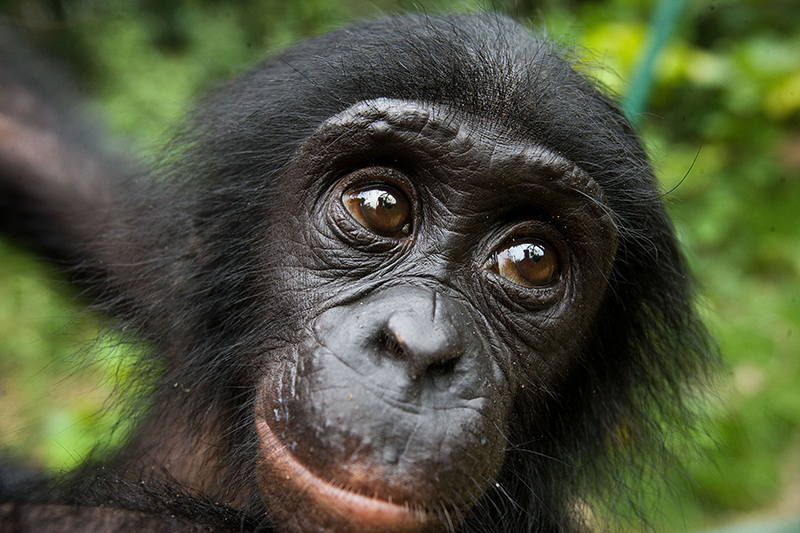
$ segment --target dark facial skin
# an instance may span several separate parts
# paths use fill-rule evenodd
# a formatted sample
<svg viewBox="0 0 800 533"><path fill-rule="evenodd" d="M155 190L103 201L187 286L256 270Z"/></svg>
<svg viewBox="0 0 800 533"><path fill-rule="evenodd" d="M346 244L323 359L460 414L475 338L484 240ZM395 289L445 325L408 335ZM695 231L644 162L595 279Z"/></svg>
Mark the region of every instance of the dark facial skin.
<svg viewBox="0 0 800 533"><path fill-rule="evenodd" d="M507 440L509 421L526 413L512 413L520 388L532 383L558 381L574 362L575 345L591 325L602 298L615 253L617 236L597 184L574 164L540 146L517 139L499 127L444 107L400 100L378 99L357 104L326 121L303 145L287 170L276 196L282 237L269 253L286 261L283 281L301 314L294 346L286 348L264 376L256 406L260 444L259 479L268 509L291 531L434 531L451 527L484 492L502 467Z"/></svg>

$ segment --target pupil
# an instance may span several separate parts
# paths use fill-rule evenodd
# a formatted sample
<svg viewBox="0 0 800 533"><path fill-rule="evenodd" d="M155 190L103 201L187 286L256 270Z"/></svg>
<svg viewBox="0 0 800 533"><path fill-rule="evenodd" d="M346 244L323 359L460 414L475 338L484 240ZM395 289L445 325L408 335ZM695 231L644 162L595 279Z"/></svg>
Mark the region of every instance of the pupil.
<svg viewBox="0 0 800 533"><path fill-rule="evenodd" d="M511 256L512 261L519 263L525 261L526 259L538 262L545 258L545 250L541 245L535 244L527 244L523 246L516 246L512 247L508 250Z"/></svg>
<svg viewBox="0 0 800 533"><path fill-rule="evenodd" d="M544 259L545 253L544 248L540 245L529 245L526 250L526 255L531 259L536 262L540 261L540 260Z"/></svg>
<svg viewBox="0 0 800 533"><path fill-rule="evenodd" d="M378 199L379 206L385 209L389 210L393 208L397 204L397 200L390 194L385 191Z"/></svg>

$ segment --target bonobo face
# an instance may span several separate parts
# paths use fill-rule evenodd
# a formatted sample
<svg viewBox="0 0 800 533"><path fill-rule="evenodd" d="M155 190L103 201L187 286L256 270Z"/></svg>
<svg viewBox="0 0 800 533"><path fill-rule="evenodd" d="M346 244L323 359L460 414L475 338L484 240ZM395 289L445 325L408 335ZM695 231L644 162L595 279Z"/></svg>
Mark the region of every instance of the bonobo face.
<svg viewBox="0 0 800 533"><path fill-rule="evenodd" d="M469 116L444 106L389 99L364 101L327 120L304 144L284 172L268 227L284 228L272 236L264 263L274 265L278 256L282 268L269 270L297 323L297 334L264 373L256 408L260 449L258 480L271 515L296 531L431 531L454 528L502 469L505 449L526 444L514 441L508 426L531 424L537 409L547 409L553 383L559 383L584 356L594 316L602 300L618 241L601 189L579 166L496 122Z"/></svg>

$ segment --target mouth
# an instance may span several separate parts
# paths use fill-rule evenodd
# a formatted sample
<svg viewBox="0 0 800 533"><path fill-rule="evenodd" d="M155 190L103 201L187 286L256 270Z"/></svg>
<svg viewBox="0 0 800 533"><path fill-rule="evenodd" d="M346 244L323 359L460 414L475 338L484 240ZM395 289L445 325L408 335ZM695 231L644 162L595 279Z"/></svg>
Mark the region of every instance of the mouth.
<svg viewBox="0 0 800 533"><path fill-rule="evenodd" d="M336 483L324 479L310 470L300 462L274 433L264 418L259 416L255 421L262 454L259 463L271 470L272 481L277 480L290 492L301 496L303 503L298 505L297 513L311 512L313 521L321 521L331 524L342 524L341 531L378 532L415 532L428 530L441 522L436 515L409 501L396 501L376 495L371 496L349 490ZM360 483L376 477L365 469L362 473L349 468L347 475L359 479ZM329 531L340 531L334 527ZM269 492L275 491L275 486Z"/></svg>

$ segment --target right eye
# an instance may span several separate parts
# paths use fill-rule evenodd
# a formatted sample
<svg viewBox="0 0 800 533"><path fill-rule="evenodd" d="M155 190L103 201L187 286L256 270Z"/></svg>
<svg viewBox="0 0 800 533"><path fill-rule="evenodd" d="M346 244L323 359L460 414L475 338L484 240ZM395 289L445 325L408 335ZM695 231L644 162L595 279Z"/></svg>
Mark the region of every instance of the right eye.
<svg viewBox="0 0 800 533"><path fill-rule="evenodd" d="M347 211L365 228L374 233L382 236L399 238L407 236L411 233L411 204L405 194L394 187L385 183L369 183L348 188L342 195L342 202Z"/></svg>

